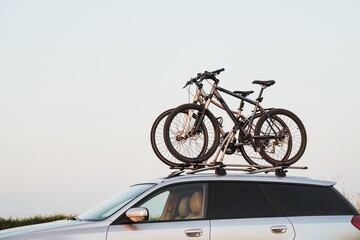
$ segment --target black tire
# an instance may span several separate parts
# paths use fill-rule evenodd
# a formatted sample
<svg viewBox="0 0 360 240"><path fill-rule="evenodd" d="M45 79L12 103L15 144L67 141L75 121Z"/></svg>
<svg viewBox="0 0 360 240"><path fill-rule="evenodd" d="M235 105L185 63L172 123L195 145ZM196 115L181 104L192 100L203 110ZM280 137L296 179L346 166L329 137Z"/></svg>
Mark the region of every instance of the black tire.
<svg viewBox="0 0 360 240"><path fill-rule="evenodd" d="M307 140L306 130L300 119L293 113L284 109L274 109L264 114L263 114L257 122L254 134L256 136L267 136L265 135L279 136L279 138L266 140L259 138L255 140L256 144L260 151L260 154L266 161L275 166L285 165L290 166L299 160L305 151Z"/></svg>
<svg viewBox="0 0 360 240"><path fill-rule="evenodd" d="M250 141L245 141L240 147L240 151L245 160L251 165L268 165L269 163L268 161L264 159L263 155L258 151L254 149L252 143L251 145ZM285 159L290 155L291 145L292 147L292 142L291 135L288 140L287 145L285 148L283 145L282 154L282 158ZM247 128L251 127L250 133L254 136L257 123L260 118L260 117L264 114L260 113L255 115L254 120L251 126L245 126L246 128L245 129L248 130ZM287 129L287 125L280 118L274 117L274 121L276 118L276 122L282 129ZM267 135L264 133L263 131L263 135Z"/></svg>
<svg viewBox="0 0 360 240"><path fill-rule="evenodd" d="M155 154L162 162L171 167L179 167L184 164L183 163L174 157L169 151L166 146L163 135L163 129L165 121L168 116L173 110L174 109L168 109L159 115L155 120L152 126L150 134L150 139L152 148Z"/></svg>
<svg viewBox="0 0 360 240"><path fill-rule="evenodd" d="M268 162L264 160L260 154L256 151L254 149L250 141L245 141L241 139L240 132L238 138L240 144L239 149L242 156L250 165L266 165L269 163ZM251 128L250 131L251 135L254 135L255 129L255 127L258 121L262 115L262 113L257 113L254 117L252 124L250 125L250 121L251 115L248 119L248 121L244 128L247 132L249 127Z"/></svg>
<svg viewBox="0 0 360 240"><path fill-rule="evenodd" d="M175 108L167 118L164 125L164 130L163 134L166 146L172 155L179 160L185 163L199 163L207 161L215 152L219 144L220 135L219 132L219 124L217 120L209 110L205 110L203 119L198 132L194 132L194 124L198 119L204 109L202 106L195 104L185 104ZM188 128L184 130L184 126L188 120L188 112L193 113L190 120L188 123Z"/></svg>

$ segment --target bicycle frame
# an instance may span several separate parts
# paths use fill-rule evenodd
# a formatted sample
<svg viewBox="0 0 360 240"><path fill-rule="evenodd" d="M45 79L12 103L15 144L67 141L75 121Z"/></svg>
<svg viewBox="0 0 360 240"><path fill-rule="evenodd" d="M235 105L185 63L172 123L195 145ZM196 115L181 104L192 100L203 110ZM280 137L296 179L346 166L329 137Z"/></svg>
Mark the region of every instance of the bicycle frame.
<svg viewBox="0 0 360 240"><path fill-rule="evenodd" d="M198 104L206 104L204 103L207 101L203 100L208 98L208 94L205 93L202 88L202 84L196 83L197 87L196 94L195 94L193 99L193 103ZM235 110L230 110L229 106L227 112L229 111L238 118L242 117L245 118L247 118L246 117L242 115L242 113L241 109ZM212 98L210 98L210 103L223 110L226 111L222 104L221 104ZM219 124L220 129L220 133L223 137L226 134L220 123Z"/></svg>
<svg viewBox="0 0 360 240"><path fill-rule="evenodd" d="M232 115L233 111L231 111L229 107L222 97L219 92L220 91L249 103L253 105L254 105L254 110L252 111L253 113L250 119L250 124L252 124L252 122L256 113L259 109L262 113L265 113L265 110L260 106L260 102L258 100L256 101L250 99L240 95L232 92L226 89L216 86L214 86L212 91L214 96L216 97L223 108L228 114L236 126L239 123L238 118L236 118L233 114Z"/></svg>
<svg viewBox="0 0 360 240"><path fill-rule="evenodd" d="M214 78L214 82L215 81L209 94L205 94L202 89L202 84L197 83L198 88L195 96L193 102L196 103L200 102L200 104L204 106L204 109L208 109L210 103L226 111L234 123L234 125L230 133L224 139L219 149L214 158L213 163L216 162L222 149L227 149L228 145L234 138L237 131L239 130L242 137L246 140L248 140L254 149L254 151L259 152L255 143L254 139L275 139L277 136L253 136L251 133L251 128L250 126L246 132L239 120L240 117L244 117L242 114L242 109L240 108L236 111L230 109L230 108L222 97L220 93L221 92L242 100L241 105L245 102L252 104L254 107L252 114L249 121L249 126L252 125L256 115L259 111L263 114L267 114L266 111L260 104L262 100L262 94L266 86L262 86L258 97L255 101L246 97L228 90L224 88L218 87L219 80ZM205 110L197 119L195 126L195 130L196 132L199 128L205 113ZM220 162L222 162L225 154L225 150L220 158ZM220 126L221 135L225 135L224 130ZM217 100L216 102L213 98L214 95Z"/></svg>
<svg viewBox="0 0 360 240"><path fill-rule="evenodd" d="M197 103L204 104L205 102L206 101L202 99L208 98L207 97L208 95L204 93L201 86L198 86L196 93L194 96L193 103ZM224 110L226 109L218 102L211 98L210 101L213 104L219 108L220 108ZM229 110L234 114L235 114L239 115L239 111L233 110Z"/></svg>

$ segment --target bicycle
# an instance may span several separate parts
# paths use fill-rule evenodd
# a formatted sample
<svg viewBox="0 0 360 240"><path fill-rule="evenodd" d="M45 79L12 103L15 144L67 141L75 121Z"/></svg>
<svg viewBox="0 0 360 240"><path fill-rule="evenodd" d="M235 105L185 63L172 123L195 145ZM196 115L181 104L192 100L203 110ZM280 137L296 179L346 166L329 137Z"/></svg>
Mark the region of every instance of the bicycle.
<svg viewBox="0 0 360 240"><path fill-rule="evenodd" d="M154 121L150 133L150 140L152 148L156 156L164 163L172 168L180 168L186 166L183 162L174 157L167 148L164 141L163 136L163 126L167 117L175 109L168 109L160 114ZM236 154L241 156L251 165L264 165L263 159L255 152L245 144L238 146L232 142L226 150L225 154L229 155ZM219 125L220 129L220 132L222 139L225 138L228 133L224 132L224 131L221 125ZM258 118L262 115L259 115L254 118ZM253 123L253 130L255 126Z"/></svg>
<svg viewBox="0 0 360 240"><path fill-rule="evenodd" d="M167 117L175 109L173 108L167 110L163 112L155 119L151 128L150 135L150 140L152 148L156 156L164 163L169 166L173 168L185 166L183 162L173 156L167 148L164 141L163 134L163 126ZM228 155L240 153L241 156L251 165L263 165L263 159L255 152L245 144L239 145L233 144L235 143L230 143L225 152ZM187 87L192 84L195 84L197 88L193 99L193 103L199 104L204 103L207 95L204 91L202 83L193 79L186 84L183 88ZM241 100L240 107L236 110L231 111L239 117L243 117L240 113L243 109L244 104ZM221 122L219 122L219 126L220 130L221 138L224 139L228 133L223 130ZM247 96L253 93L255 91L236 91L243 96ZM252 126L252 132L255 128L255 121L262 115L258 113L255 116ZM211 98L211 103L219 108L224 109L219 103L212 99ZM250 119L244 119L247 126L249 128ZM221 117L217 119L221 121ZM267 109L267 111L272 109L273 108ZM190 89L188 89L190 96Z"/></svg>
<svg viewBox="0 0 360 240"><path fill-rule="evenodd" d="M185 163L198 163L207 162L219 146L219 149L211 163L216 163L221 151L224 151L219 162L223 161L224 156L229 146L234 145L240 149L246 146L251 146L254 153L260 155L262 159L275 166L282 165L291 165L298 161L305 151L307 140L305 127L299 118L293 113L284 109L277 109L267 110L260 105L263 99L262 94L265 89L276 83L272 80L266 81L255 80L253 83L262 86L258 97L255 101L246 97L251 92L232 91L219 87L219 80L215 77L225 69L220 69L212 72L206 71L186 83L189 84L195 83L199 85L204 80L212 80L213 82L210 93L205 96L204 101L199 104L195 103L185 104L174 109L168 116L164 124L163 135L165 144L170 153L177 159ZM226 111L233 122L234 126L220 143L220 129L218 121L208 108L213 99L214 95L222 109ZM241 104L246 102L255 106L249 119L247 118L239 110L235 115L220 94L220 91L241 100ZM252 127L255 119L258 119L254 128ZM238 131L238 139L235 138Z"/></svg>

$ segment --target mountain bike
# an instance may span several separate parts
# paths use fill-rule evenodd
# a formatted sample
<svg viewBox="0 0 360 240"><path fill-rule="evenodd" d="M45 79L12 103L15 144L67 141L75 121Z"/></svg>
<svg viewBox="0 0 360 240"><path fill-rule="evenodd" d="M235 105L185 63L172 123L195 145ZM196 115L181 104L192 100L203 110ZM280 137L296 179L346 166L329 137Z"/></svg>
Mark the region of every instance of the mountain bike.
<svg viewBox="0 0 360 240"><path fill-rule="evenodd" d="M214 158L213 163L217 161L221 151L224 151L219 161L222 161L229 146L233 145L238 147L244 149L244 146L251 146L251 150L256 154L260 155L262 159L275 166L282 165L291 165L298 161L305 151L307 140L305 127L299 118L293 113L285 109L277 109L267 110L260 105L263 99L262 94L265 89L276 83L272 80L265 81L257 80L253 81L253 84L257 84L261 86L259 97L255 100L249 99L245 93L237 90L233 92L219 86L220 81L216 76L225 69L220 69L212 72L205 71L204 73L198 74L196 78L191 79L187 84L201 84L205 80L212 80L212 87L210 93L204 96L204 101L199 104L195 103L185 104L174 109L168 116L164 124L163 135L165 144L169 152L177 159L185 163L200 163L207 162L219 146L219 148ZM214 97L225 111L234 123L233 127L225 137L221 141L220 129L218 120L209 109L209 105L214 102ZM222 97L220 92L227 94L236 98L240 99L242 104L246 102L254 106L251 116L247 119L239 110L235 115ZM257 120L254 128L252 127L255 120Z"/></svg>
<svg viewBox="0 0 360 240"><path fill-rule="evenodd" d="M160 114L155 120L151 128L150 135L150 140L152 148L155 154L162 162L171 167L182 167L186 164L173 156L167 148L164 141L163 132L163 127L166 119L174 109L168 109ZM253 151L252 147L249 147L247 143L239 144L234 142L230 142L226 150L225 149L225 154L229 155L236 154L241 156L251 165L262 165L266 164L259 154ZM192 95L193 97L192 102L198 104L205 103L205 99L207 95L203 89L203 85L201 81L197 81L191 80L184 87L184 88L188 87L189 96ZM250 117L244 119L241 113L243 111L244 103L241 99L240 105L238 109L232 111L238 118L242 117L244 122L244 128L250 128L253 133L255 128L255 124L261 115L259 111L254 118L250 126ZM220 141L226 137L228 133L225 132L222 125L222 118L220 117L216 119L218 120L221 138ZM245 97L253 93L255 91L235 91ZM189 85L196 84L196 94L191 94L189 86ZM217 107L224 110L220 103L217 102L213 99L211 99L211 103ZM268 111L272 109L272 108L265 110Z"/></svg>
<svg viewBox="0 0 360 240"><path fill-rule="evenodd" d="M166 119L174 109L168 109L160 114L153 123L150 133L150 140L152 148L155 154L162 162L171 167L183 167L184 163L173 156L167 148L165 142L164 143L163 130L164 124ZM236 154L241 156L251 165L262 165L266 164L259 154L253 151L252 147L245 143L244 144L230 143L226 149L225 154L229 155ZM224 139L228 133L225 132L222 127L222 125L219 121L219 124L221 139ZM261 115L257 114L254 119L253 123L251 127L253 132L255 128L255 124L258 119ZM247 122L247 127L249 127L249 119L245 121Z"/></svg>

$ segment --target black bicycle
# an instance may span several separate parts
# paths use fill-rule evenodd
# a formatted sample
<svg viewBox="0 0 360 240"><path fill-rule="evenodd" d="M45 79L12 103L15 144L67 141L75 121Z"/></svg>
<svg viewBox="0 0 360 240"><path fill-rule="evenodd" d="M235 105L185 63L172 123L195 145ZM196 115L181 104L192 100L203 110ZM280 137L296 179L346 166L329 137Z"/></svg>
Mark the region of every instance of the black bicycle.
<svg viewBox="0 0 360 240"><path fill-rule="evenodd" d="M154 121L150 133L150 140L152 148L155 154L162 162L171 167L179 168L186 166L186 164L173 156L167 148L164 140L163 133L164 124L166 119L174 109L172 108L161 113ZM247 144L238 144L234 142L229 143L225 151L225 154L230 155L234 154L242 156L250 165L265 165L266 163L258 153L253 151L252 147ZM192 102L198 104L205 103L205 99L207 94L203 89L203 85L201 81L193 81L183 86L189 91L189 101L191 96L193 96ZM245 118L241 113L242 113L245 101L241 100L239 108L231 111L240 119L241 118L244 123L244 127L254 132L256 123L261 114L259 111L253 119L251 126L250 123L250 117ZM222 117L218 118L220 133L220 142L226 137L228 133L224 131L222 124ZM253 93L255 91L237 91L237 93L245 97ZM211 98L211 103L219 108L224 109L218 102ZM196 90L195 94L192 94L191 89L190 90L192 84L196 85ZM273 109L271 108L265 110L267 111Z"/></svg>
<svg viewBox="0 0 360 240"><path fill-rule="evenodd" d="M154 121L150 133L150 140L152 148L155 154L162 162L171 167L182 167L186 166L186 164L173 156L170 152L166 146L163 135L163 131L165 122L167 118L171 113L175 109L168 109L160 114ZM265 165L266 163L258 153L254 151L251 145L244 143L240 144L235 141L229 143L225 151L225 154L230 155L234 154L242 156L250 165ZM242 120L246 129L250 128L253 133L254 131L257 120L261 117L261 113L257 113L254 118L250 126L250 117L243 119ZM194 95L194 103L199 103L203 101L202 95L205 95L202 91L202 86L198 84L197 89L197 94ZM217 118L218 120L220 132L220 142L229 134L224 131L222 124L221 118ZM243 104L242 100L240 106L236 111L232 111L238 116L242 110ZM243 94L250 94L254 91L239 91ZM223 107L217 103L212 100L213 104L221 108ZM267 111L272 109L266 109Z"/></svg>
<svg viewBox="0 0 360 240"><path fill-rule="evenodd" d="M212 163L223 161L224 155L232 149L238 149L248 157L247 161L252 164L259 164L253 161L258 156L274 166L283 165L291 165L298 161L305 151L307 140L305 128L300 119L293 113L284 109L265 109L260 104L263 99L262 95L264 90L276 83L272 80L266 81L257 80L252 83L262 86L258 97L255 101L246 97L254 91L235 91L233 92L218 86L220 80L215 77L225 69L221 69L211 72L206 71L187 82L187 85L195 84L201 87L204 80L211 81L212 85L211 91L207 94L198 90L202 94L196 94L196 97L202 96L193 103L181 105L170 112L164 123L163 134L164 142L168 151L177 159L185 163L206 163L219 147ZM221 134L221 124L208 108L210 103L214 103L214 96L221 108L226 111L234 123L233 128L226 134ZM220 92L233 96L241 100L240 108L236 111L232 111L221 96ZM255 106L250 117L245 117L242 113L242 106L246 102ZM218 161L218 159L221 151L224 152Z"/></svg>

